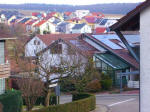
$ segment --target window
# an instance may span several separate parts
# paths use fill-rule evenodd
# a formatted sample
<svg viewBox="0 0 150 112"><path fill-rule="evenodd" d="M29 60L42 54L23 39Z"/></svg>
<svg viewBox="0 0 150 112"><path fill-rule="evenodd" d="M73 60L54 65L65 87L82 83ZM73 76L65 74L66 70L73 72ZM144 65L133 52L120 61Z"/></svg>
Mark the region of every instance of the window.
<svg viewBox="0 0 150 112"><path fill-rule="evenodd" d="M59 44L55 45L50 49L52 54L62 54L62 44Z"/></svg>
<svg viewBox="0 0 150 112"><path fill-rule="evenodd" d="M5 78L0 78L0 94L3 94L5 91Z"/></svg>
<svg viewBox="0 0 150 112"><path fill-rule="evenodd" d="M36 45L37 44L37 40L34 40L34 45Z"/></svg>
<svg viewBox="0 0 150 112"><path fill-rule="evenodd" d="M37 45L40 45L40 41L38 41Z"/></svg>
<svg viewBox="0 0 150 112"><path fill-rule="evenodd" d="M34 45L40 45L40 41L34 40Z"/></svg>

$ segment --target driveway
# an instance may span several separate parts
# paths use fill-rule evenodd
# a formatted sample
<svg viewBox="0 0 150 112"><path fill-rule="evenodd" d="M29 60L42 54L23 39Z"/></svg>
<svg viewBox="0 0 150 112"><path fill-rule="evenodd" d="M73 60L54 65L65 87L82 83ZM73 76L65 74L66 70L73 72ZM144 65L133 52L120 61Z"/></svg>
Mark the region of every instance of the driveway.
<svg viewBox="0 0 150 112"><path fill-rule="evenodd" d="M96 95L96 102L97 106L102 105L103 105L107 106L110 110L110 112L139 112L139 95L126 95L117 94L113 95Z"/></svg>
<svg viewBox="0 0 150 112"><path fill-rule="evenodd" d="M137 94L105 94L107 95L103 94L105 95L96 95L96 101L97 109L94 111L92 112L106 112L106 107L108 108L110 112L139 112L139 95ZM60 97L60 104L67 103L67 102L71 102L72 100L72 96L70 95L63 95L61 96ZM100 110L101 109L103 110Z"/></svg>

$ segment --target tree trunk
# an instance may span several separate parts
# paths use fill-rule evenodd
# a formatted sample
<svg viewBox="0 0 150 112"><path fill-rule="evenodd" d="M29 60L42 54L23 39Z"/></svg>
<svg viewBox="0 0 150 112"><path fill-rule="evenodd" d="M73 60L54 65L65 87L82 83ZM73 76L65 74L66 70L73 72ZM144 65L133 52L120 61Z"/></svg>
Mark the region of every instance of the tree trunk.
<svg viewBox="0 0 150 112"><path fill-rule="evenodd" d="M3 112L3 106L0 102L0 112Z"/></svg>
<svg viewBox="0 0 150 112"><path fill-rule="evenodd" d="M50 96L51 92L49 88L46 94L45 102L45 106L48 107L49 105Z"/></svg>

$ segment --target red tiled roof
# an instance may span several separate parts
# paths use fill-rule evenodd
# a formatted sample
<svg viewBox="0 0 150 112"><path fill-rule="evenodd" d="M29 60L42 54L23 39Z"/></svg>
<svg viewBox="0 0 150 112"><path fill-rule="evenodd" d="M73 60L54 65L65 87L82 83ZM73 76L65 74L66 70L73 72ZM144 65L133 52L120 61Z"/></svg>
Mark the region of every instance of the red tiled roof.
<svg viewBox="0 0 150 112"><path fill-rule="evenodd" d="M51 12L46 15L48 16L52 16L56 14L56 12Z"/></svg>
<svg viewBox="0 0 150 112"><path fill-rule="evenodd" d="M138 70L139 69L139 65L135 59L131 56L128 50L123 49L121 50L113 50L114 54L115 53L123 59L127 61L129 63L133 65L131 66L135 66Z"/></svg>
<svg viewBox="0 0 150 112"><path fill-rule="evenodd" d="M46 20L41 20L40 22L35 25L35 27L39 27L40 26L46 22Z"/></svg>
<svg viewBox="0 0 150 112"><path fill-rule="evenodd" d="M33 20L29 22L25 25L31 25L37 21L38 20Z"/></svg>
<svg viewBox="0 0 150 112"><path fill-rule="evenodd" d="M95 16L102 17L100 18L104 17L104 14L100 12L93 12L92 15Z"/></svg>
<svg viewBox="0 0 150 112"><path fill-rule="evenodd" d="M78 38L73 39L75 38L66 38L64 39L66 43L67 42L70 46L71 45L72 48L76 50L81 54L86 57L91 56L95 55L93 54L100 51L98 51L98 50L83 40ZM79 43L76 45L77 44L73 44L69 41L71 40L75 40Z"/></svg>
<svg viewBox="0 0 150 112"><path fill-rule="evenodd" d="M63 39L68 38L68 39L71 38L75 38L81 35L82 34L46 34L44 35L37 35L37 37L43 41L47 46L51 44L52 42L61 38Z"/></svg>
<svg viewBox="0 0 150 112"><path fill-rule="evenodd" d="M101 33L105 33L106 29L105 27L97 27L95 30L96 35L97 34Z"/></svg>
<svg viewBox="0 0 150 112"><path fill-rule="evenodd" d="M99 52L98 50L83 40L78 38L81 34L66 34L62 35L59 35L55 36L52 40L52 36L51 39L49 39L50 44L47 46L48 47L44 49L40 52L42 53L49 49L52 45L52 41L56 42L56 41L60 39L62 40L67 44L74 50L73 52L77 52L76 51L80 53L79 54L83 55L85 57L93 56L94 53ZM72 43L71 41L76 41ZM76 43L77 41L77 45ZM62 37L59 37L60 36Z"/></svg>
<svg viewBox="0 0 150 112"><path fill-rule="evenodd" d="M72 12L64 12L64 14L68 16L72 14Z"/></svg>
<svg viewBox="0 0 150 112"><path fill-rule="evenodd" d="M33 11L32 16L36 16L41 13L38 12L34 12Z"/></svg>

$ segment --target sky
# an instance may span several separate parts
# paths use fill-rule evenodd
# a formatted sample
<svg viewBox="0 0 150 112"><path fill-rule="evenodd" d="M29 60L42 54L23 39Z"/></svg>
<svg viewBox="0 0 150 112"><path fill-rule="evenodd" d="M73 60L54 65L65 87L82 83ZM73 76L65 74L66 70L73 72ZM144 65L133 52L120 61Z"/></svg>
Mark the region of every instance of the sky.
<svg viewBox="0 0 150 112"><path fill-rule="evenodd" d="M132 3L141 2L145 0L0 0L0 4L15 4L30 3L39 3L54 4L61 4L76 5L87 5L91 4L106 3Z"/></svg>

